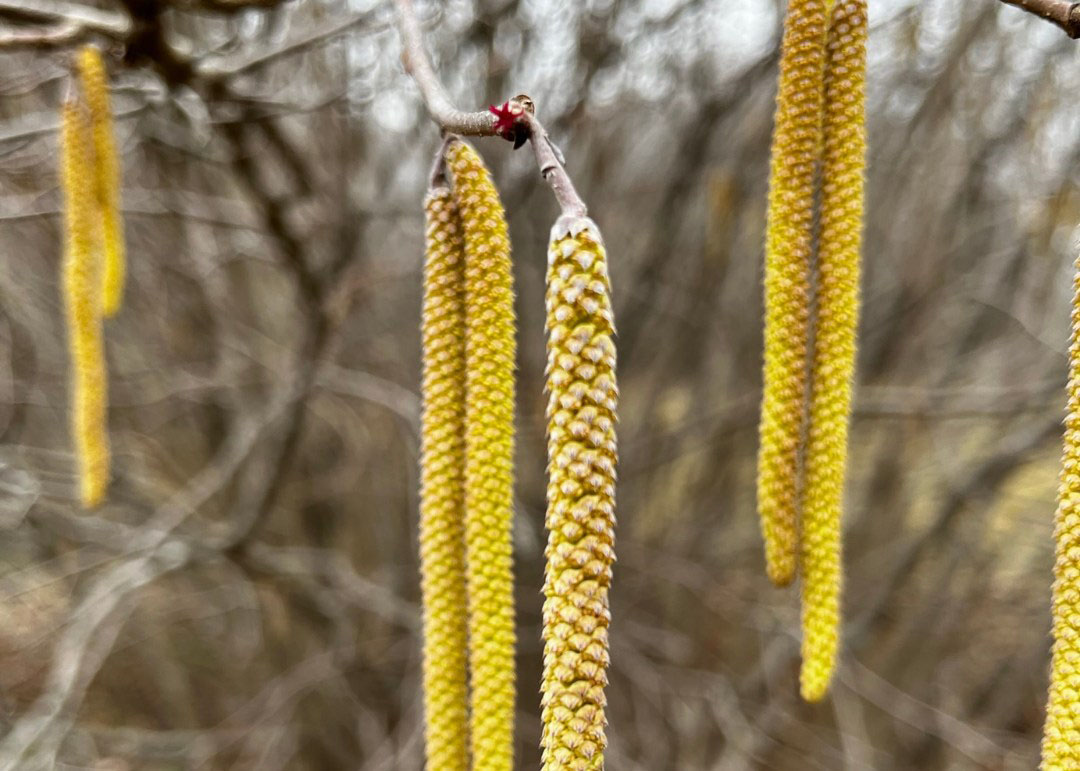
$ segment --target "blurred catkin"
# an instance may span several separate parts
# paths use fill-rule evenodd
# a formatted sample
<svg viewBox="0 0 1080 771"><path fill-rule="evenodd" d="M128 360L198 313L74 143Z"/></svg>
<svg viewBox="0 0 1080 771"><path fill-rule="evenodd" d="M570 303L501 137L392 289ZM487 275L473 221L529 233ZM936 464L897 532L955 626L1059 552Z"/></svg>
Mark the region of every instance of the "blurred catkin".
<svg viewBox="0 0 1080 771"><path fill-rule="evenodd" d="M1055 530L1056 554L1052 603L1052 623L1053 641L1050 684L1043 739L1041 768L1045 771L1061 771L1080 768L1080 256L1075 263L1069 356L1069 375L1063 449Z"/></svg>
<svg viewBox="0 0 1080 771"><path fill-rule="evenodd" d="M866 0L836 0L828 35L825 86L820 231L818 250L818 284L802 514L801 559L803 610L801 693L807 701L818 701L825 695L836 661L840 623L842 510L859 306L859 284L866 144L864 107L867 21Z"/></svg>
<svg viewBox="0 0 1080 771"><path fill-rule="evenodd" d="M68 100L62 107L62 166L61 181L64 197L66 246L63 267L63 282L71 364L71 422L79 477L81 502L86 507L94 507L103 500L109 477L109 453L106 420L106 379L100 307L100 264L89 118L84 109L76 100Z"/></svg>
<svg viewBox="0 0 1080 771"><path fill-rule="evenodd" d="M605 250L597 226L587 218L563 216L552 229L548 258L546 301L547 353L546 384L549 395L547 410L548 475L546 527L549 531L543 613L544 669L542 688L542 744L544 771L590 771L604 768L606 687L608 662L609 590L614 559L614 504L616 465L616 408L617 402L615 334Z"/></svg>
<svg viewBox="0 0 1080 771"><path fill-rule="evenodd" d="M464 285L465 253L460 217L448 188L438 187L429 192L426 202L426 245L422 323L423 354L420 521L419 532L422 585L424 642L423 655L427 768L431 771L466 771L468 767L468 699L464 513L465 489L465 328Z"/></svg>
<svg viewBox="0 0 1080 771"><path fill-rule="evenodd" d="M99 48L88 44L79 51L78 68L82 87L89 110L94 160L94 186L100 218L104 261L101 283L102 299L102 311L106 317L114 315L120 308L125 280L125 250L121 213L120 190L121 186L119 164L114 141L113 124L104 63Z"/></svg>
<svg viewBox="0 0 1080 771"><path fill-rule="evenodd" d="M476 771L509 771L513 765L513 748L515 696L515 648L512 545L515 366L516 347L510 245L504 211L490 174L472 146L455 140L446 153L453 176L453 194L463 225L465 245L466 389L466 429L465 522L470 676L471 740L473 767Z"/></svg>
<svg viewBox="0 0 1080 771"><path fill-rule="evenodd" d="M807 392L807 335L815 170L821 138L826 13L824 0L790 0L785 19L774 130L772 142L765 259L765 341L757 493L768 575L776 585L787 585L795 577L796 565L799 489L799 454Z"/></svg>

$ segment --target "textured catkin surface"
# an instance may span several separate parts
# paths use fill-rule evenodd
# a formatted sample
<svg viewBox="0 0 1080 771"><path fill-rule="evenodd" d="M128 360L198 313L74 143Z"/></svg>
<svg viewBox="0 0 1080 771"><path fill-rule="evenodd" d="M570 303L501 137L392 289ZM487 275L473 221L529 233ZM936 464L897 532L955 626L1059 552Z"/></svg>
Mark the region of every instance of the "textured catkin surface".
<svg viewBox="0 0 1080 771"><path fill-rule="evenodd" d="M864 104L867 24L866 0L836 0L828 36L824 115L820 235L818 255L818 285L802 515L801 556L803 607L802 665L800 679L802 697L815 702L825 696L836 661L840 623L842 510L859 306L859 284L866 144Z"/></svg>
<svg viewBox="0 0 1080 771"><path fill-rule="evenodd" d="M61 182L64 198L66 244L63 266L63 286L68 332L70 363L71 423L79 478L81 502L86 507L94 507L103 500L109 476L109 453L106 422L106 380L100 308L100 263L96 222L89 120L81 106L70 100L64 104L62 115L62 159Z"/></svg>
<svg viewBox="0 0 1080 771"><path fill-rule="evenodd" d="M586 218L561 217L553 229L549 248L546 299L547 353L548 487L546 568L543 617L544 669L542 688L542 724L543 768L547 771L584 771L604 767L605 731L605 687L607 683L609 610L608 597L614 559L614 500L616 465L616 358L613 318L605 250L596 225Z"/></svg>
<svg viewBox="0 0 1080 771"><path fill-rule="evenodd" d="M81 48L78 59L78 69L90 116L94 162L93 182L100 219L104 262L101 279L102 311L106 317L116 314L121 304L125 278L125 248L121 215L120 189L121 185L119 164L114 142L113 123L104 64L100 52L96 47L89 45Z"/></svg>
<svg viewBox="0 0 1080 771"><path fill-rule="evenodd" d="M1080 768L1080 257L1075 266L1070 346L1068 391L1058 505L1054 535L1056 544L1052 606L1053 640L1050 686L1042 747L1042 770L1061 771Z"/></svg>
<svg viewBox="0 0 1080 771"><path fill-rule="evenodd" d="M799 483L799 454L807 387L807 334L815 168L821 139L822 87L826 17L824 0L790 0L785 21L771 159L765 266L765 343L757 493L768 575L777 586L791 583L796 571Z"/></svg>
<svg viewBox="0 0 1080 771"><path fill-rule="evenodd" d="M476 771L509 771L513 765L513 728L515 701L512 529L515 363L516 348L510 246L504 211L491 177L477 153L466 142L452 142L446 156L453 175L453 194L463 225L465 243L466 363L466 440L465 524L471 684L471 740L473 767Z"/></svg>
<svg viewBox="0 0 1080 771"><path fill-rule="evenodd" d="M422 322L423 349L420 522L419 530L424 637L423 658L427 768L431 771L468 771L468 702L464 511L465 443L465 370L464 243L460 219L450 191L443 187L431 190L425 202L426 236Z"/></svg>

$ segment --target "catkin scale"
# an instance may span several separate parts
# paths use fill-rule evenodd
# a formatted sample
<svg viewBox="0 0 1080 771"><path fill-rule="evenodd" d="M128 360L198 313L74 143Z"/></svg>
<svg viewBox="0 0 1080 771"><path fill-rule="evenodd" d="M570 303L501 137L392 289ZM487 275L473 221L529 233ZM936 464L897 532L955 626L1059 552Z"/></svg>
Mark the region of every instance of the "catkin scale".
<svg viewBox="0 0 1080 771"><path fill-rule="evenodd" d="M1069 356L1069 376L1061 469L1054 536L1056 548L1052 602L1052 626L1053 640L1050 683L1042 744L1041 767L1044 771L1062 771L1080 768L1080 256L1075 263Z"/></svg>
<svg viewBox="0 0 1080 771"><path fill-rule="evenodd" d="M818 250L817 310L815 318L800 550L803 594L801 693L807 701L819 701L825 694L836 663L840 622L842 509L859 307L859 284L866 142L864 105L867 19L866 0L836 0L828 35L824 109L820 232Z"/></svg>
<svg viewBox="0 0 1080 771"><path fill-rule="evenodd" d="M549 395L547 409L548 477L546 526L548 531L543 612L544 668L542 686L542 744L544 771L591 771L604 768L605 728L609 612L608 597L614 559L614 503L616 464L616 406L617 402L615 333L605 250L596 225L587 218L563 216L553 226L548 256L546 303L547 352L546 385Z"/></svg>
<svg viewBox="0 0 1080 771"><path fill-rule="evenodd" d="M509 771L513 765L513 733L515 698L512 524L516 340L510 246L504 210L488 171L472 146L458 140L450 144L446 157L453 176L453 194L463 225L465 246L466 366L466 424L465 523L470 677L471 742L473 771Z"/></svg>
<svg viewBox="0 0 1080 771"><path fill-rule="evenodd" d="M83 91L89 111L94 161L94 189L101 220L101 233L104 261L101 279L102 311L107 318L113 315L120 309L125 279L125 248L120 210L120 173L113 133L113 123L104 64L99 49L89 44L79 51L78 70Z"/></svg>
<svg viewBox="0 0 1080 771"><path fill-rule="evenodd" d="M92 152L88 139L90 134L89 120L82 106L72 99L63 104L61 133L62 155L61 184L64 196L64 225L66 240L63 268L63 285L71 366L71 406L70 417L79 477L80 497L84 507L94 507L103 500L109 477L109 452L106 421L107 402L103 334L100 315L100 265L98 237L95 225L95 201Z"/></svg>
<svg viewBox="0 0 1080 771"><path fill-rule="evenodd" d="M424 639L423 650L426 761L429 771L466 771L469 767L464 509L465 439L465 330L464 285L465 254L460 218L449 189L441 187L432 190L425 201L426 235L422 321L423 368L422 386L420 523L419 530Z"/></svg>
<svg viewBox="0 0 1080 771"><path fill-rule="evenodd" d="M757 500L764 542L767 574L776 585L786 585L794 579L797 560L799 492L799 452L802 436L807 387L807 351L815 169L820 149L826 10L823 0L791 0L785 20L774 130L772 142L766 241L763 391L759 437Z"/></svg>

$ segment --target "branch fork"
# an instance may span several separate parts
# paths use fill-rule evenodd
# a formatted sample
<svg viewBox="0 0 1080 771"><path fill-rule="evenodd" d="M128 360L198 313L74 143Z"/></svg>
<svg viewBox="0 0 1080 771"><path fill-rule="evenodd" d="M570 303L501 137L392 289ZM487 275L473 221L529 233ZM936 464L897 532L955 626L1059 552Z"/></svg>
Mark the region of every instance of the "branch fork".
<svg viewBox="0 0 1080 771"><path fill-rule="evenodd" d="M587 217L587 208L575 189L564 167L563 158L535 114L535 106L529 97L520 95L508 100L500 107L491 106L488 111L466 112L455 107L434 70L426 50L412 0L395 0L403 44L402 60L406 70L416 82L429 113L443 132L465 136L498 136L513 142L516 149L526 141L531 141L540 173L551 188L564 215Z"/></svg>

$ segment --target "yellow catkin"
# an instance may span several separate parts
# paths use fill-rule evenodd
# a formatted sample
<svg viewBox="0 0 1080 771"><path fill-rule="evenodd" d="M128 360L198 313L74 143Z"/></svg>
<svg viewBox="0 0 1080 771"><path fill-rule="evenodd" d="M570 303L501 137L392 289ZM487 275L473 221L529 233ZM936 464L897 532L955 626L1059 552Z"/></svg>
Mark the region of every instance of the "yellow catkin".
<svg viewBox="0 0 1080 771"><path fill-rule="evenodd" d="M420 520L419 533L422 582L424 642L423 655L427 770L432 771L465 771L469 768L464 510L465 444L465 369L464 244L459 215L449 189L442 187L431 190L426 200L426 249L422 322L423 355Z"/></svg>
<svg viewBox="0 0 1080 771"><path fill-rule="evenodd" d="M801 553L803 620L801 691L805 700L816 701L824 697L836 662L840 623L842 509L859 307L859 285L866 143L864 110L867 16L865 0L836 0L828 36L825 88L820 231L818 258L818 286L802 516Z"/></svg>
<svg viewBox="0 0 1080 771"><path fill-rule="evenodd" d="M765 339L757 494L768 576L777 585L787 585L795 576L798 532L799 454L807 387L807 333L815 167L819 152L821 132L822 87L826 17L824 0L790 0L785 21L771 159L765 267Z"/></svg>
<svg viewBox="0 0 1080 771"><path fill-rule="evenodd" d="M515 364L516 351L513 285L508 230L502 205L487 169L471 145L455 140L446 153L453 176L453 194L462 220L465 240L466 338L466 447L465 516L468 613L472 761L475 771L509 771L513 765L515 690L515 647L512 544Z"/></svg>
<svg viewBox="0 0 1080 771"><path fill-rule="evenodd" d="M546 371L548 460L546 578L543 616L544 668L542 687L542 742L544 771L593 771L604 768L605 730L605 687L607 683L609 610L608 597L614 559L614 506L616 463L616 406L617 402L615 333L605 250L597 226L587 218L563 216L552 229L548 260L546 303L548 341Z"/></svg>
<svg viewBox="0 0 1080 771"><path fill-rule="evenodd" d="M113 124L104 63L99 49L88 44L79 51L78 66L81 83L89 110L94 152L94 183L100 215L104 262L101 284L103 313L107 317L114 315L120 308L125 280L125 249L121 211L120 192L121 184L119 164L114 141Z"/></svg>
<svg viewBox="0 0 1080 771"><path fill-rule="evenodd" d="M1074 292L1071 317L1072 325L1069 354L1069 376L1062 460L1055 531L1056 553L1052 602L1053 642L1050 685L1042 745L1041 768L1045 771L1062 771L1080 768L1080 258L1076 260L1073 284Z"/></svg>
<svg viewBox="0 0 1080 771"><path fill-rule="evenodd" d="M74 100L63 105L62 122L62 168L61 181L64 194L66 251L63 267L63 282L71 362L71 422L79 476L81 501L85 507L94 507L103 500L109 476L109 453L106 422L106 382L99 286L100 263L97 240L89 120L83 108Z"/></svg>

